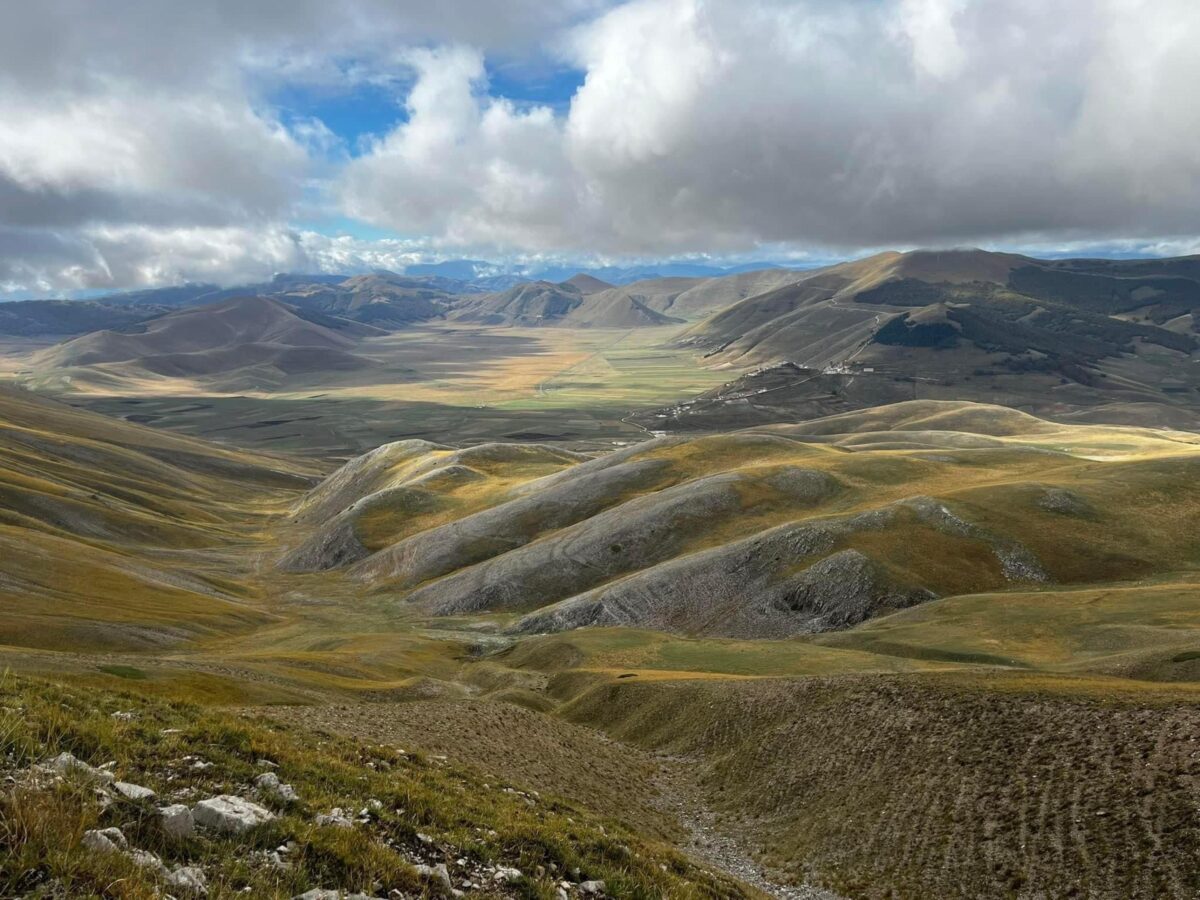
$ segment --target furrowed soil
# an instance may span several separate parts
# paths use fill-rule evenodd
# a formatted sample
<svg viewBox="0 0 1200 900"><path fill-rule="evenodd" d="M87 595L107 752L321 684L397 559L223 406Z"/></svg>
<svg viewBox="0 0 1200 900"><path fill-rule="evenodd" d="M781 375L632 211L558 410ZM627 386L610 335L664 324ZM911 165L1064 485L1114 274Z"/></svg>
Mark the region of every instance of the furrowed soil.
<svg viewBox="0 0 1200 900"><path fill-rule="evenodd" d="M813 878L853 897L1195 897L1200 888L1200 710L1193 697L1184 702L1095 681L997 676L859 676L747 681L612 682L591 687L566 706L564 714L573 721L597 725L621 740L696 760L696 781L725 833L739 833L762 865L788 876Z"/></svg>

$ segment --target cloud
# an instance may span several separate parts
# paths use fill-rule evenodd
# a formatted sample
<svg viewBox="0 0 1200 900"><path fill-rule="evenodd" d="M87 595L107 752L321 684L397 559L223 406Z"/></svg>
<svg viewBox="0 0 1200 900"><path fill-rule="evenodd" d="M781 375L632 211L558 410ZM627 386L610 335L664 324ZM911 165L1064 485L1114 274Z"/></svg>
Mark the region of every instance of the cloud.
<svg viewBox="0 0 1200 900"><path fill-rule="evenodd" d="M864 4L822 0L538 0L417 2L293 0L185 2L181 0L45 0L8 9L0 36L0 282L57 289L200 277L227 281L270 270L405 259L413 253L614 258L850 251L877 247L976 243L1009 246L1193 246L1200 229L1200 105L1192 85L1200 82L1200 7L1191 0L879 0ZM317 118L281 114L269 101L280 87L304 85L346 90L363 83L395 98L400 125L353 148ZM583 74L570 105L550 107L498 95L487 73L548 59ZM293 223L344 215L404 236L375 245L321 239Z"/></svg>
<svg viewBox="0 0 1200 900"><path fill-rule="evenodd" d="M362 273L379 269L402 270L406 265L429 259L428 248L422 241L356 239L348 236L331 236L281 225L206 227L168 227L137 225L100 225L69 231L49 229L13 229L0 224L0 295L24 296L32 291L52 294L132 289L190 282L228 284L261 282L280 272Z"/></svg>
<svg viewBox="0 0 1200 900"><path fill-rule="evenodd" d="M1197 232L1200 203L1200 158L1190 151L1200 137L1200 108L1189 85L1200 83L1200 8L1188 0L1072 0L1051 5L1027 0L904 0L850 5L817 0L634 0L576 28L565 42L565 54L587 74L566 115L556 121L546 109L517 113L503 101L483 95L478 66L464 66L462 54L434 55L417 63L411 120L346 168L343 196L349 213L404 231L428 231L447 244L586 249L627 253L743 250L767 242L852 247L999 240L1097 239ZM442 135L442 153L420 152L426 135Z"/></svg>
<svg viewBox="0 0 1200 900"><path fill-rule="evenodd" d="M249 270L304 261L288 248L289 222L318 208L332 171L346 158L346 147L319 119L281 118L268 99L280 84L370 81L398 86L410 79L409 70L395 59L410 47L461 40L496 53L521 54L558 29L599 8L595 0L519 0L502 4L473 0L428 3L358 0L333 5L322 0L213 0L204 4L172 0L120 0L100 5L81 0L47 0L6 9L0 51L0 281L57 289L175 278L186 272L230 280ZM259 235L260 241L237 248L226 246L227 236ZM261 254L261 266L247 266L247 254Z"/></svg>
<svg viewBox="0 0 1200 900"><path fill-rule="evenodd" d="M347 166L341 185L343 208L349 216L394 226L405 232L431 235L448 245L534 247L561 244L564 228L574 228L569 213L575 205L573 173L563 155L563 128L549 108L537 106L522 111L506 100L487 97L483 57L476 50L460 46L436 50L416 50L405 59L418 75L407 101L408 120Z"/></svg>

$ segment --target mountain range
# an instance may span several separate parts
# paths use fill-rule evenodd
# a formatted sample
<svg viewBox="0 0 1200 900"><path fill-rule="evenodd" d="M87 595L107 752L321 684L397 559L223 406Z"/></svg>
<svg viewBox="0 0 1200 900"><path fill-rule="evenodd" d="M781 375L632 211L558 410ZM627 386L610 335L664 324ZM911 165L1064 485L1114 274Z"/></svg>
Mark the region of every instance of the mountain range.
<svg viewBox="0 0 1200 900"><path fill-rule="evenodd" d="M727 384L667 408L633 410L634 420L650 430L713 430L836 413L904 399L965 399L1008 405L1053 418L1192 428L1200 426L1200 372L1193 361L1200 346L1195 314L1200 307L1200 257L1148 260L1044 260L975 250L891 252L810 271L776 268L710 277L661 277L616 286L584 272L560 282L526 282L495 292L453 293L439 276L379 274L315 281L283 276L268 284L206 293L174 288L125 296L110 302L36 302L0 305L0 326L22 335L46 326L83 330L84 336L31 356L28 371L38 378L69 376L80 383L108 382L115 366L161 377L222 376L226 390L240 385L283 386L314 374L362 370L380 337L415 327L578 330L659 329L663 344L696 356L707 370L730 372ZM210 344L192 344L190 323L221 323ZM263 331L261 319L268 308L280 327Z"/></svg>

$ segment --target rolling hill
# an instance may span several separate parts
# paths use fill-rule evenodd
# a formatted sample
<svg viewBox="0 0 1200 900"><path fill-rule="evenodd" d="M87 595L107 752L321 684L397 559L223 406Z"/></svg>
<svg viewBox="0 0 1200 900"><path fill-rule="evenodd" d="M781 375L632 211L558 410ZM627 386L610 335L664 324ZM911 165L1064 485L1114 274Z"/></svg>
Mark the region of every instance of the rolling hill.
<svg viewBox="0 0 1200 900"><path fill-rule="evenodd" d="M1194 258L1137 261L1077 260L1048 261L982 251L916 251L904 254L888 253L807 273L796 282L737 302L681 333L680 344L697 349L712 364L776 369L763 379L749 378L686 408L658 411L665 427L719 430L737 422L786 420L818 406L828 413L901 398L964 399L1000 403L1055 417L1086 416L1092 421L1200 426L1200 378L1192 363L1200 349L1191 311L1200 306L1200 266ZM797 375L785 384L788 371Z"/></svg>
<svg viewBox="0 0 1200 900"><path fill-rule="evenodd" d="M442 468L445 449L397 444L350 463L308 499L321 523L287 567L316 570L343 567L377 593L436 615L511 614L514 633L533 633L599 625L649 627L681 634L760 638L843 629L938 597L1032 585L1125 579L1184 567L1199 545L1161 518L1160 491L1175 490L1171 516L1194 517L1197 499L1173 485L1187 483L1200 458L1200 438L1181 432L1095 426L1062 426L1009 410L966 403L917 401L806 422L696 438L662 438L584 461L553 459L554 471L536 478L496 478L514 459L512 452L494 453L489 485L460 460ZM358 476L382 459L397 459L408 476L381 484ZM523 460L544 458L549 451L531 447Z"/></svg>
<svg viewBox="0 0 1200 900"><path fill-rule="evenodd" d="M448 279L429 276L401 276L387 271L355 276L279 275L269 282L222 287L211 284L191 284L108 295L89 300L46 299L0 303L0 334L23 335L71 335L106 329L121 331L157 316L183 309L211 306L246 297L267 297L316 315L320 314L392 330L443 317L460 292L479 292L470 285Z"/></svg>
<svg viewBox="0 0 1200 900"><path fill-rule="evenodd" d="M454 847L453 883L464 884L481 851L520 865L539 891L565 859L647 896L760 896L751 888L705 875L663 839L776 895L788 884L821 883L845 897L1069 895L1185 898L1199 882L1195 686L1200 627L1195 601L1200 437L1172 430L1054 423L1010 409L966 402L917 401L716 435L664 437L592 457L545 444L392 442L333 471L297 458L245 453L83 412L24 392L0 391L1 658L16 671L71 685L69 691L20 675L3 681L7 773L20 781L46 741L165 790L251 791L266 758L297 786L306 805L284 812L264 843L305 848L286 874L264 861L226 866L222 838L152 846L166 858L204 866L224 896L250 885L269 896L413 875L389 848ZM60 804L33 834L74 849L83 828L116 822L138 841L155 840L124 803L65 815ZM348 829L313 821L338 802L364 807L391 783L404 796ZM74 850L54 870L89 883L118 871ZM603 820L593 856L577 855L582 823ZM9 819L58 796L25 792ZM232 707L213 714L146 695ZM413 771L436 788L429 801L406 780ZM31 843L5 831L0 840L17 855ZM213 769L175 763L185 755L215 762ZM627 853L668 866L635 867Z"/></svg>
<svg viewBox="0 0 1200 900"><path fill-rule="evenodd" d="M461 321L498 325L554 325L563 327L618 328L679 324L698 318L750 296L794 282L804 274L795 270L775 268L720 276L651 278L616 287L583 273L561 283L541 282L522 283L500 293L459 299L449 317Z"/></svg>
<svg viewBox="0 0 1200 900"><path fill-rule="evenodd" d="M215 388L282 376L306 376L321 372L353 371L369 364L354 353L358 337L372 333L367 327L343 320L309 316L278 301L261 297L244 297L170 313L124 331L99 331L71 340L36 354L31 363L34 372L47 377L95 382L164 378L201 380Z"/></svg>
<svg viewBox="0 0 1200 900"><path fill-rule="evenodd" d="M681 321L657 312L625 292L613 288L594 290L596 284L588 284L586 293L578 284L569 281L559 284L536 282L519 284L503 292L460 301L449 317L453 320L490 325L499 325L619 328L669 324Z"/></svg>
<svg viewBox="0 0 1200 900"><path fill-rule="evenodd" d="M48 300L0 302L0 334L20 336L61 336L83 334L100 330L121 330L169 312L171 308L164 306L115 306L89 301Z"/></svg>

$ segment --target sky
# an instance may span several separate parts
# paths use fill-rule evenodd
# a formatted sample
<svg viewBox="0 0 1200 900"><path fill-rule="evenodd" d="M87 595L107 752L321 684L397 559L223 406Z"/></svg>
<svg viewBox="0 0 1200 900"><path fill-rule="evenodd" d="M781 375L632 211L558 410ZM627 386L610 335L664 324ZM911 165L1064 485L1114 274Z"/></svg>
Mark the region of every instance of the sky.
<svg viewBox="0 0 1200 900"><path fill-rule="evenodd" d="M350 272L466 257L507 265L635 263L676 258L729 264L760 258L801 264L890 248L979 246L1053 255L1173 255L1200 251L1200 4L1192 0L635 0L341 0L43 0L6 6L0 37L0 296L58 295L199 281L252 282L279 272Z"/></svg>

